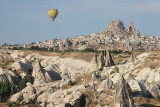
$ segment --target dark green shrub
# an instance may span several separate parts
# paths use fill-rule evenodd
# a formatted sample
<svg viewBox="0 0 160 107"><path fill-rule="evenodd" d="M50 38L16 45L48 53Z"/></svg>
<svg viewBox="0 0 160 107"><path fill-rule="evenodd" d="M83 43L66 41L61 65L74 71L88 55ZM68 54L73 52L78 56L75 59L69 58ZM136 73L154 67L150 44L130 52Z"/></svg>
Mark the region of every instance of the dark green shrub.
<svg viewBox="0 0 160 107"><path fill-rule="evenodd" d="M127 54L131 55L132 52L130 51L126 51L122 53Z"/></svg>
<svg viewBox="0 0 160 107"><path fill-rule="evenodd" d="M124 51L120 50L112 50L111 53L116 54L120 54Z"/></svg>
<svg viewBox="0 0 160 107"><path fill-rule="evenodd" d="M26 87L26 83L29 82L33 84L33 79L30 77L26 77L22 79L19 84L19 91L25 88Z"/></svg>
<svg viewBox="0 0 160 107"><path fill-rule="evenodd" d="M73 82L71 81L73 80L69 80L68 83L68 85L72 86L76 84Z"/></svg>
<svg viewBox="0 0 160 107"><path fill-rule="evenodd" d="M12 82L12 84L8 82L0 82L0 102L6 102L10 96L17 92L16 88Z"/></svg>
<svg viewBox="0 0 160 107"><path fill-rule="evenodd" d="M87 48L81 51L82 52L86 53L89 52L97 52L97 50L95 50L92 48Z"/></svg>

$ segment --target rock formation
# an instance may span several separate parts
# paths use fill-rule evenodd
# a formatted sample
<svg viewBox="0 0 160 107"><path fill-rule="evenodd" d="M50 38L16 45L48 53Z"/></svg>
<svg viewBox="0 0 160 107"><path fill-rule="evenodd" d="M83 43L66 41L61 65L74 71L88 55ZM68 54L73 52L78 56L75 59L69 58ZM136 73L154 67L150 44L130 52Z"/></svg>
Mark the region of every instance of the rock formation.
<svg viewBox="0 0 160 107"><path fill-rule="evenodd" d="M131 21L128 27L127 32L128 32L133 35L138 36L140 36L140 33L139 32L135 30L134 25L133 21L132 23Z"/></svg>
<svg viewBox="0 0 160 107"><path fill-rule="evenodd" d="M160 82L156 84L149 87L149 89L148 89L150 93L151 93L154 98L158 98L156 97L160 96Z"/></svg>
<svg viewBox="0 0 160 107"><path fill-rule="evenodd" d="M72 44L72 41L71 43L69 39L64 39L60 42L59 46L59 50L68 50L69 48Z"/></svg>
<svg viewBox="0 0 160 107"><path fill-rule="evenodd" d="M26 87L24 89L17 93L12 96L11 95L10 102L16 102L18 99L19 98L22 96L23 98L23 102L22 100L23 104L26 104L34 100L35 100L36 96L36 90L33 86L32 88L32 84L28 82Z"/></svg>
<svg viewBox="0 0 160 107"><path fill-rule="evenodd" d="M130 87L123 77L124 76L121 76L117 87L116 90L115 98L115 102L114 107L135 107L134 104L134 102L132 96L132 92Z"/></svg>
<svg viewBox="0 0 160 107"><path fill-rule="evenodd" d="M25 72L28 72L28 74L30 70L31 72L33 68L32 66L32 63L28 60L24 58L19 61L12 64L11 67L16 70L21 70Z"/></svg>
<svg viewBox="0 0 160 107"><path fill-rule="evenodd" d="M132 63L136 63L137 61L137 60L136 56L132 53L130 57L128 62Z"/></svg>
<svg viewBox="0 0 160 107"><path fill-rule="evenodd" d="M102 91L108 90L112 88L113 84L112 80L110 79L105 79L107 80L103 80L99 87L97 91L99 92Z"/></svg>
<svg viewBox="0 0 160 107"><path fill-rule="evenodd" d="M102 65L100 66L105 67L103 66L108 67L115 65L114 64L114 60L113 62L111 54L109 50L105 50L101 52L101 63Z"/></svg>
<svg viewBox="0 0 160 107"><path fill-rule="evenodd" d="M101 32L101 34L111 33L115 34L116 33L120 33L124 32L125 28L123 22L119 20L114 20L116 21L111 21L108 27L109 28Z"/></svg>
<svg viewBox="0 0 160 107"><path fill-rule="evenodd" d="M141 86L139 84L137 80L135 80L135 79L131 73L127 73L129 74L126 74L124 78L125 78L125 79L128 83L132 91L137 92L141 92L142 90L141 91Z"/></svg>
<svg viewBox="0 0 160 107"><path fill-rule="evenodd" d="M13 83L11 82L16 83L20 82L19 81L19 79L17 75L10 71L8 71L4 69L0 68L0 82L8 82Z"/></svg>
<svg viewBox="0 0 160 107"><path fill-rule="evenodd" d="M40 63L41 62L36 62L35 66L33 67L33 71L32 76L36 79L34 81L34 85L40 85L38 84L48 83L50 79L49 77L47 80L46 76L47 75L47 77L50 75L47 74L45 75L45 72L42 67Z"/></svg>

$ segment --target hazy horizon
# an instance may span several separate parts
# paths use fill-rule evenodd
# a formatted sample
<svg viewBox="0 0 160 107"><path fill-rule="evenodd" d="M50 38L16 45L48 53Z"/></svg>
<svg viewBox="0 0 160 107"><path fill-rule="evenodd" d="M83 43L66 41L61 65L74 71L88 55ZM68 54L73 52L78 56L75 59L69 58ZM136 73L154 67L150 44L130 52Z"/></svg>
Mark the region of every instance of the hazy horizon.
<svg viewBox="0 0 160 107"><path fill-rule="evenodd" d="M61 0L62 1L56 0L33 0L35 1L29 0L0 0L0 15L1 13L0 22L0 44L6 43L15 44L22 44L41 41L50 40L56 38L60 39L63 38L68 38L80 35L87 35L93 33L98 33L107 28L110 21L119 19L123 21L125 27L127 27L130 21L134 21L135 28L138 32L139 30L142 35L160 36L160 32L159 27L160 23L159 18L160 20L160 9L159 4L160 6L160 0L133 0L129 1L125 0L118 0L120 1L112 0L113 1L107 0L79 0L81 1L75 0L67 0L69 1ZM50 8L54 8L58 9L59 13L58 17L52 22L48 15L48 11Z"/></svg>

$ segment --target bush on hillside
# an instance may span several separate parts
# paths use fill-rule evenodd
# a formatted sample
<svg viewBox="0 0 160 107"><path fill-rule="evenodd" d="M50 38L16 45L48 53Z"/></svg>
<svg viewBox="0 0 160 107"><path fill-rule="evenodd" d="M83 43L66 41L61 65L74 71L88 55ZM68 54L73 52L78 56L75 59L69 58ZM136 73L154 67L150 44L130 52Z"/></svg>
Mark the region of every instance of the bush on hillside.
<svg viewBox="0 0 160 107"><path fill-rule="evenodd" d="M13 83L12 84L8 82L0 82L0 102L6 102L7 101L9 97L17 92L17 90Z"/></svg>
<svg viewBox="0 0 160 107"><path fill-rule="evenodd" d="M33 84L33 79L30 77L25 77L20 81L19 86L19 91L25 88L26 87L26 83L29 82Z"/></svg>
<svg viewBox="0 0 160 107"><path fill-rule="evenodd" d="M82 52L86 53L89 52L96 52L98 51L92 48L87 48L81 51Z"/></svg>

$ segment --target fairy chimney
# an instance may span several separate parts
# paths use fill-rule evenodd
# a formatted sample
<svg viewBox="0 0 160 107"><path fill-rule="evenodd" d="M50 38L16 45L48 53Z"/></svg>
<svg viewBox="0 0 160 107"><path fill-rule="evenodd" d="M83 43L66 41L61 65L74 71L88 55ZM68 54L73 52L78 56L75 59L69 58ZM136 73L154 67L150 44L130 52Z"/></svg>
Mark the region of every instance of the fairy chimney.
<svg viewBox="0 0 160 107"><path fill-rule="evenodd" d="M117 87L116 89L115 100L114 107L135 107L134 102L132 97L132 93L131 89L129 85L125 80L123 76L121 76Z"/></svg>

